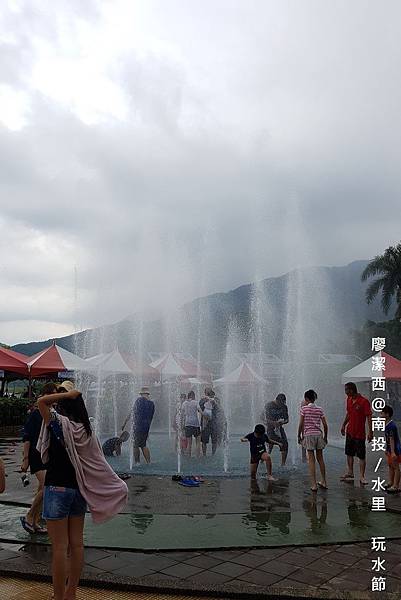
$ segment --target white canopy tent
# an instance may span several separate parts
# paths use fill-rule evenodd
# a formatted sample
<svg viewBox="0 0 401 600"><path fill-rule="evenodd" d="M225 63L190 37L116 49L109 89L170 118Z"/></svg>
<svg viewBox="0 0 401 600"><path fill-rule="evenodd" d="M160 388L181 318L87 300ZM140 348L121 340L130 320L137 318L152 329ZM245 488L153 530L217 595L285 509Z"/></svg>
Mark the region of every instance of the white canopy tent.
<svg viewBox="0 0 401 600"><path fill-rule="evenodd" d="M120 352L116 349L109 353L103 353L86 359L86 371L99 373L105 376L115 374L124 374L133 375L132 371L124 360Z"/></svg>
<svg viewBox="0 0 401 600"><path fill-rule="evenodd" d="M237 368L230 373L225 376L214 381L214 385L227 384L268 384L268 381L255 372L249 364L244 361Z"/></svg>
<svg viewBox="0 0 401 600"><path fill-rule="evenodd" d="M188 377L188 374L181 365L173 353L168 353L159 359L151 363L150 366L154 368L161 373L162 377Z"/></svg>

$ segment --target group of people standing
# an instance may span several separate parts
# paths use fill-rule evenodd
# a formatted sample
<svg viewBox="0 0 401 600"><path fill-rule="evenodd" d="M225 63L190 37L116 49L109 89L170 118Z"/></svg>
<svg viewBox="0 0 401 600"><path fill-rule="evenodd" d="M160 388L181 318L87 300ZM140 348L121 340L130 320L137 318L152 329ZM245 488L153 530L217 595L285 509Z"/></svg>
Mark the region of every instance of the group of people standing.
<svg viewBox="0 0 401 600"><path fill-rule="evenodd" d="M102 523L122 510L127 501L127 485L119 478L106 461L92 427L82 395L70 381L59 385L47 383L30 415L24 429L21 471L25 473L29 468L38 480L38 491L28 513L21 518L22 527L31 534L49 532L53 551L52 571L55 600L74 600L83 564L83 530L85 513L89 510L95 523ZM173 424L176 432L176 445L191 457L195 440L195 453L206 455L208 445L211 441L213 455L219 445L227 439L227 423L221 403L211 388L207 387L202 398L198 401L193 391L181 395L177 405ZM345 385L346 413L340 432L345 438L346 469L341 481L354 481L354 459L359 459L359 481L362 486L369 484L366 478L366 441L373 441L372 412L369 400L359 393L355 384L350 382ZM288 443L284 427L289 421L285 394L278 394L275 400L265 405L262 417L263 422L256 425L253 431L240 440L249 443L251 478L256 479L259 463L265 463L268 479L273 482L271 452L276 444L281 451L281 464L285 464L288 452ZM328 442L328 425L323 409L316 404L317 393L311 389L306 391L299 409L298 440L307 455L312 492L327 488L326 469L323 452ZM131 417L135 461L140 461L140 449L146 461L150 461L147 439L154 413L154 404L150 397L149 388L143 387L133 406ZM384 439L388 470L388 481L384 488L389 494L401 493L400 482L401 442L397 426L392 418L394 412L390 406L384 406L381 415L385 422ZM126 435L108 441L109 450L121 450L121 443L127 439ZM5 483L4 463L0 460L0 492L4 491ZM316 461L319 466L321 478L317 482ZM40 524L43 517L46 526Z"/></svg>
<svg viewBox="0 0 401 600"><path fill-rule="evenodd" d="M188 394L182 393L177 401L171 424L172 429L175 433L175 450L189 457L194 456L207 455L207 447L211 441L211 454L216 454L217 447L226 439L226 419L221 402L211 387L206 387L201 399L197 401L195 393L192 389ZM155 411L155 406L151 396L149 387L143 386L122 426L122 431L120 436L106 440L103 445L104 456L120 456L122 443L131 437L134 464L139 464L141 452L146 463L151 463L151 454L147 443L151 426ZM130 422L131 429L130 435L124 430Z"/></svg>
<svg viewBox="0 0 401 600"><path fill-rule="evenodd" d="M362 486L370 484L366 477L366 441L371 442L373 438L372 423L372 412L369 400L360 394L355 383L349 382L345 385L346 403L346 412L340 431L345 438L346 472L340 477L343 482L354 482L354 461L356 457L359 462L359 481ZM241 439L242 442L249 442L251 455L250 466L251 477L256 478L258 465L263 461L266 466L268 480L273 480L271 454L274 444L279 447L282 457L281 464L285 465L288 453L288 443L284 428L289 421L288 411L285 394L278 394L275 400L266 404L262 416L263 423L256 425L254 431ZM311 389L306 391L299 410L298 441L307 457L310 475L311 491L316 492L318 488L327 489L326 467L323 455L323 451L328 442L328 424L323 409L316 404L317 393ZM393 410L391 406L384 406L381 416L385 422L384 436L385 442L385 450L388 466L388 482L385 487L388 493L397 494L401 492L400 484L401 442L397 427L393 420ZM317 481L316 468L318 462L321 478Z"/></svg>
<svg viewBox="0 0 401 600"><path fill-rule="evenodd" d="M211 441L211 452L214 456L218 447L226 438L227 424L223 408L219 399L211 387L206 387L204 391L204 396L197 402L195 393L192 389L187 395L182 393L177 403L172 425L175 432L175 446L177 450L190 457L192 456L193 442L195 443L195 455L199 457L202 449L203 456L207 456L207 446Z"/></svg>

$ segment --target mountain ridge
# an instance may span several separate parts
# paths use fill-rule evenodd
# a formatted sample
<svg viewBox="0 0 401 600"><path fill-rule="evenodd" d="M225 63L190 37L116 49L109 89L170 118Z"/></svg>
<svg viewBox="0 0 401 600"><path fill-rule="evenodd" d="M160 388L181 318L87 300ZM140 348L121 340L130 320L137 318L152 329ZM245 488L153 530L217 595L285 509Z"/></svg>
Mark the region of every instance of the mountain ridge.
<svg viewBox="0 0 401 600"><path fill-rule="evenodd" d="M55 338L58 345L83 356L88 356L117 347L124 352L139 351L139 337L145 352L154 351L181 350L197 355L198 351L214 360L221 359L228 340L233 338L240 351L251 351L255 349L255 313L258 319L259 337L258 344L263 346L263 350L282 354L289 339L304 332L311 345L318 351L338 349L349 330L360 327L368 320L376 321L385 319L378 299L368 306L365 300L366 283L361 282L360 276L368 261L356 260L346 265L329 267L321 266L298 268L281 275L244 284L226 292L216 292L207 296L197 298L182 305L165 318L141 321L135 313L115 323L81 331L76 334ZM52 342L54 338L45 340L14 345L12 349L29 355L40 351ZM290 333L293 328L301 329L298 333Z"/></svg>

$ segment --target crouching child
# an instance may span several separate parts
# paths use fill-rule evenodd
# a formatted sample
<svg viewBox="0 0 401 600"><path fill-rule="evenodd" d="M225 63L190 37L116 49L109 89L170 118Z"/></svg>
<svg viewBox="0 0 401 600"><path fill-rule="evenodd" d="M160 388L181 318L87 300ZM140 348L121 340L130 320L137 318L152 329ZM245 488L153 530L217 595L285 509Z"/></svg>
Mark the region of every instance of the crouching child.
<svg viewBox="0 0 401 600"><path fill-rule="evenodd" d="M266 466L267 478L270 481L277 481L272 475L272 462L266 448L266 444L273 444L278 445L281 450L282 445L281 443L271 439L266 434L265 426L262 424L257 424L253 432L241 438L241 442L249 442L250 448L250 474L252 479L256 479L258 466L260 462L264 462Z"/></svg>

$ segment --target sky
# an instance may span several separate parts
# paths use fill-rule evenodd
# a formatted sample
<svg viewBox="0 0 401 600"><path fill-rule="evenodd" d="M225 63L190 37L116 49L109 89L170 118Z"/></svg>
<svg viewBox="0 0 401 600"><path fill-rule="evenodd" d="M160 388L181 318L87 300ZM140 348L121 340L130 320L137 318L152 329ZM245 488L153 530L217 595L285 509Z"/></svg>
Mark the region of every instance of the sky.
<svg viewBox="0 0 401 600"><path fill-rule="evenodd" d="M69 334L81 329L115 321L137 312L151 316L200 296L310 265L338 265L372 257L400 240L401 142L401 47L399 43L400 3L347 0L202 0L85 0L2 0L0 11L0 341L11 344Z"/></svg>

